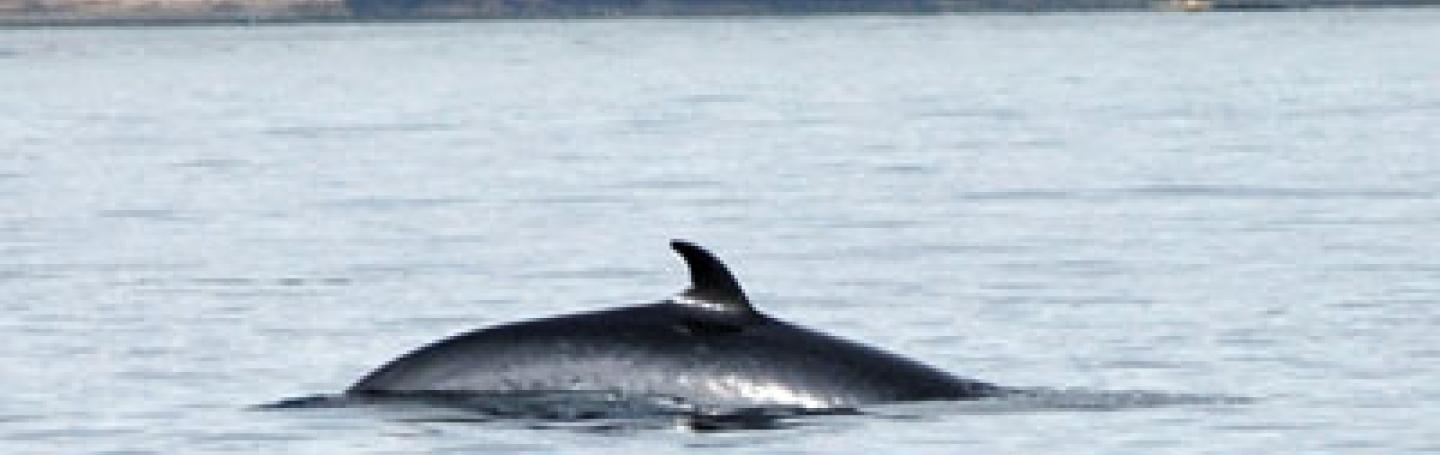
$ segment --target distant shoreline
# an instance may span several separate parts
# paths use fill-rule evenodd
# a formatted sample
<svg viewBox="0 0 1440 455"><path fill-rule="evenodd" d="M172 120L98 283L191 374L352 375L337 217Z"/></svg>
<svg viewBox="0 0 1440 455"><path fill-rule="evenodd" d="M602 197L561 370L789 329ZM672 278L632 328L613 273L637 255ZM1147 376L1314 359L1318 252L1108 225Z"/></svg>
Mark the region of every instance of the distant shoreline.
<svg viewBox="0 0 1440 455"><path fill-rule="evenodd" d="M1073 8L975 8L928 12L904 11L824 12L802 13L666 14L646 13L624 14L574 14L486 15L480 14L418 15L398 17L362 17L344 11L299 13L266 13L262 14L239 12L211 13L133 14L0 13L0 28L128 27L171 26L243 25L408 23L520 20L552 20L700 18L751 17L862 16L870 15L913 16L931 16L961 14L1023 14L1032 13L1177 11L1166 7L1167 1L1140 1L1131 6L1089 6ZM1430 3L1302 4L1255 3L1217 4L1205 11L1245 11L1424 8L1440 7L1440 2Z"/></svg>
<svg viewBox="0 0 1440 455"><path fill-rule="evenodd" d="M282 24L374 22L378 21L361 19L350 15L287 15L283 16L242 14L188 14L184 15L0 15L0 28L126 27L204 25L255 25Z"/></svg>
<svg viewBox="0 0 1440 455"><path fill-rule="evenodd" d="M948 14L1009 13L1036 13L1048 11L1024 10L977 9L969 11L953 11L940 13L891 12L784 14L631 14L599 15L520 15L498 16L474 15L429 16L423 15L383 18L368 18L351 15L301 15L269 16L238 14L91 16L83 15L58 15L32 16L24 15L0 16L0 28L129 27L164 26L251 25L405 23L485 21L564 20L698 18L750 17L796 17L886 15L901 16L932 16ZM1103 9L1087 8L1068 11L1146 11L1150 8L1113 8ZM1062 12L1067 10L1053 10L1047 12Z"/></svg>

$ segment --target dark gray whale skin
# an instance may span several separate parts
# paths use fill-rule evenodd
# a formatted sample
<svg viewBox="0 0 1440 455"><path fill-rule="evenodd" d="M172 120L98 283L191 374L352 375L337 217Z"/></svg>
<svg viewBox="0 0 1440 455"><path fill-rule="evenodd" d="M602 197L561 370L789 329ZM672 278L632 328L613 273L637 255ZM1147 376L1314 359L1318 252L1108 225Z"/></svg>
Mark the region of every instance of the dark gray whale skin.
<svg viewBox="0 0 1440 455"><path fill-rule="evenodd" d="M657 303L505 324L469 332L430 344L394 360L360 380L345 393L352 396L380 395L576 391L616 392L628 396L652 396L677 399L697 405L747 407L783 406L810 409L839 409L868 404L905 401L973 399L1003 394L1005 388L962 378L891 353L787 323L755 311L729 271L712 254L686 241L673 241L672 246L688 262L693 284L687 292Z"/></svg>

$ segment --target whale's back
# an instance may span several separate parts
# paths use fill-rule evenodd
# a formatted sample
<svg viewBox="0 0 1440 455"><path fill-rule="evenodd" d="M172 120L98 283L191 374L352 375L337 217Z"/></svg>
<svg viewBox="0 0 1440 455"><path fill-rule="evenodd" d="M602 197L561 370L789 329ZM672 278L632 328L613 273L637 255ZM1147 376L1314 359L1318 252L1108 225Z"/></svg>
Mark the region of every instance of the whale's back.
<svg viewBox="0 0 1440 455"><path fill-rule="evenodd" d="M877 402L970 398L994 395L1001 389L989 384L962 379L915 361L867 346L783 322L756 311L730 270L710 252L687 242L675 241L671 245L685 260L691 276L691 288L664 302L503 325L471 332L437 342L394 360L357 382L347 393L354 395L368 394L560 392L613 392L633 396L658 396L701 405L738 406L797 406L807 408L837 408Z"/></svg>
<svg viewBox="0 0 1440 455"><path fill-rule="evenodd" d="M995 386L961 379L929 366L861 344L816 332L768 317L759 318L739 327L716 326L693 320L688 307L668 302L498 326L446 339L396 359L355 384L348 393L607 391L628 395L673 397L698 404L740 406L797 406L809 408L847 407L865 403L977 397L993 393Z"/></svg>

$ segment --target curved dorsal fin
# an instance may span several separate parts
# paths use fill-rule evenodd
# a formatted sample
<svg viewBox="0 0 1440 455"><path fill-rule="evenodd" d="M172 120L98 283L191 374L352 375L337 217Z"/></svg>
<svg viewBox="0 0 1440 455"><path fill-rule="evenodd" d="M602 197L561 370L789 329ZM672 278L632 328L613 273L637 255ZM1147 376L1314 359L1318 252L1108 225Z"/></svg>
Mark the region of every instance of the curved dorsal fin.
<svg viewBox="0 0 1440 455"><path fill-rule="evenodd" d="M691 305L712 311L744 316L748 316L755 313L738 282L721 261L708 251L690 242L682 240L671 240L671 247L686 261L691 277L691 287L682 293L675 301L682 304Z"/></svg>

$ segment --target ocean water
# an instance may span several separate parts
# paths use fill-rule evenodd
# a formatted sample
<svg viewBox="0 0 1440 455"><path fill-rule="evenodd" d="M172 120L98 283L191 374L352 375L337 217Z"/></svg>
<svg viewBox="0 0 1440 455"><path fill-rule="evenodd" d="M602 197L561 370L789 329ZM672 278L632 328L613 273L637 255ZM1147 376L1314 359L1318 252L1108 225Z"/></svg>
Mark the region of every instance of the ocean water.
<svg viewBox="0 0 1440 455"><path fill-rule="evenodd" d="M1440 443L1440 151L1440 9L1199 14L1093 14L490 22L288 26L0 30L0 391L0 451L7 453L611 453L686 449L778 453L896 451L906 453L1438 453ZM1078 396L1232 397L1109 406L929 404L873 407L858 415L798 417L769 430L702 431L676 426L516 419L418 418L411 411L383 407L262 410L255 405L338 392L372 368L411 348L447 335L499 322L658 300L686 286L683 266L665 247L671 237L695 240L726 258L763 312L887 348L967 376L1006 385L1073 391Z"/></svg>

